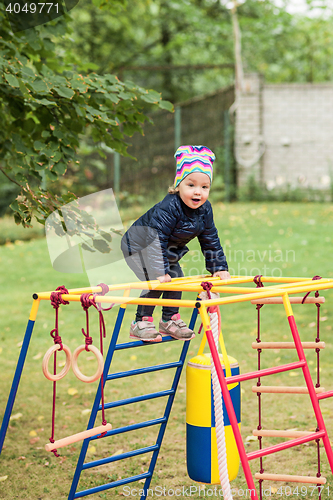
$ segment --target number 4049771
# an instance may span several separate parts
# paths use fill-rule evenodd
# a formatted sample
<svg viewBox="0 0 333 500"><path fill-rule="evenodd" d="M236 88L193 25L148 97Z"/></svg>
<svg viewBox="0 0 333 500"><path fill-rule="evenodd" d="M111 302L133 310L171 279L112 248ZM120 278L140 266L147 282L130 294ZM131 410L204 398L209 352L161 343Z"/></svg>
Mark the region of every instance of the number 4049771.
<svg viewBox="0 0 333 500"><path fill-rule="evenodd" d="M52 10L58 13L58 3L25 3L23 6L19 3L9 3L7 7L6 6L6 11L12 14L28 13L32 14L37 13L45 13L49 14Z"/></svg>
<svg viewBox="0 0 333 500"><path fill-rule="evenodd" d="M317 486L310 486L303 486L299 487L299 486L294 487L288 486L282 486L275 491L275 495L278 495L282 497L296 496L305 497L310 498L308 497L316 496L320 493L322 494L325 492L329 498L330 491L329 490L329 486L324 487L323 485Z"/></svg>

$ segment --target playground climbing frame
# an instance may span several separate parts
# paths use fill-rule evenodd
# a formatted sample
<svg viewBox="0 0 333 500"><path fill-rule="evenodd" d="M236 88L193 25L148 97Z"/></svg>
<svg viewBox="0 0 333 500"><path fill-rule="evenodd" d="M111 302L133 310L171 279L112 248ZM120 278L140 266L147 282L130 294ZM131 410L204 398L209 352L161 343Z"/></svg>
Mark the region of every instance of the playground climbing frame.
<svg viewBox="0 0 333 500"><path fill-rule="evenodd" d="M119 333L127 304L144 304L185 307L193 309L190 327L194 328L196 316L199 312L220 384L223 397L233 431L248 488L252 500L259 500L249 462L280 451L312 441L322 441L331 470L333 473L333 452L319 405L319 401L333 396L333 391L318 392L314 386L304 352L305 347L301 341L292 308L292 303L301 303L304 299L299 295L333 288L333 280L317 277L316 281L308 278L277 278L260 276L261 287L253 289L253 281L258 285L258 277L235 276L228 280L223 281L209 276L175 278L169 283L161 284L157 281L128 283L108 286L112 295L95 295L103 292L102 286L68 290L69 293L63 296L68 302L80 302L82 294L91 294L97 304L119 304L120 306L105 362L103 378L105 383L113 379L137 374L136 370L109 375L109 368L115 351L147 345L141 341L118 343ZM212 306L221 306L248 301L283 304L289 325L298 361L229 377L224 376L213 337L207 309ZM263 377L292 370L301 370L305 381L306 387L314 412L317 424L316 431L292 438L287 441L252 452L246 453L244 445L228 389L229 384ZM134 425L138 429L153 425L160 425L157 441L153 446L84 464L88 443L94 436L84 440L69 496L70 500L139 480L145 479L143 500L146 496L150 483L187 352L189 342L184 342L178 361L146 368L146 373L173 367L177 370L170 390L104 404L107 410L124 404L163 397L168 397L163 418ZM79 492L76 491L81 472L86 469L139 454L153 452L148 472ZM52 291L33 294L33 303L0 432L0 453L4 441L38 311L40 301L49 301ZM131 290L151 289L174 290L197 293L195 299L174 300L131 297ZM204 281L212 283L211 291L222 295L221 297L205 300L198 299ZM88 425L88 430L94 426L96 415L100 410L101 386L100 382ZM131 426L108 431L104 437L115 435L131 430ZM324 484L325 479L317 475L314 479L315 484ZM256 478L260 481L273 479L268 475ZM295 481L295 476L284 476L285 481ZM165 337L162 342L173 341L170 337ZM309 482L309 478L304 477L303 482ZM124 295L113 295L121 291ZM301 483L302 478L296 480Z"/></svg>

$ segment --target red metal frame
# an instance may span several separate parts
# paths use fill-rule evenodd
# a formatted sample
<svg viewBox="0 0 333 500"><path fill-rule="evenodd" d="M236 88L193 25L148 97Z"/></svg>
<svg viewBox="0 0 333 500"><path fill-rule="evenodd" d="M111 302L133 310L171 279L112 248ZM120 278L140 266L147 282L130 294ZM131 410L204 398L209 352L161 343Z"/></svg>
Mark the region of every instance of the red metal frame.
<svg viewBox="0 0 333 500"><path fill-rule="evenodd" d="M211 329L207 329L206 334L212 357L220 384L223 398L233 431L251 500L258 500L258 497L249 465L249 460L254 459L299 445L314 440L322 439L330 466L333 474L333 452L319 405L319 400L333 396L333 391L326 392L322 394L316 393L297 328L294 316L288 314L288 307L291 312L289 297L285 296L285 301L287 305L286 310L289 324L295 345L299 361L279 366L247 373L231 377L225 377L220 360ZM318 431L302 437L294 439L272 446L261 449L250 453L246 453L228 388L229 384L299 368L302 368L303 373L317 422Z"/></svg>

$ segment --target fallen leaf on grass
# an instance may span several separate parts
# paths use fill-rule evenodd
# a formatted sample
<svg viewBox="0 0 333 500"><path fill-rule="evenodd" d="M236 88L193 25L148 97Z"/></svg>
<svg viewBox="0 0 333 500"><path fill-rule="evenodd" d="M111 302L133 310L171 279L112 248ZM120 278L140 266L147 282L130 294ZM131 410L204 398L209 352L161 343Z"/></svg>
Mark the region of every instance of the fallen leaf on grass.
<svg viewBox="0 0 333 500"><path fill-rule="evenodd" d="M20 419L23 415L22 413L17 413L13 415L10 417L10 420L16 420Z"/></svg>
<svg viewBox="0 0 333 500"><path fill-rule="evenodd" d="M123 449L119 449L111 455L112 457L118 455L122 454L124 450Z"/></svg>
<svg viewBox="0 0 333 500"><path fill-rule="evenodd" d="M4 348L0 347L0 355L2 353L3 349Z"/></svg>
<svg viewBox="0 0 333 500"><path fill-rule="evenodd" d="M33 437L37 436L37 432L35 430L32 430L29 432L29 436Z"/></svg>
<svg viewBox="0 0 333 500"><path fill-rule="evenodd" d="M311 328L316 326L316 322L311 322L311 324L310 322L308 326Z"/></svg>
<svg viewBox="0 0 333 500"><path fill-rule="evenodd" d="M69 388L67 392L68 392L69 395L74 395L78 393L78 390L74 388Z"/></svg>
<svg viewBox="0 0 333 500"><path fill-rule="evenodd" d="M91 410L88 408L81 411L82 416L83 415L85 415L90 414Z"/></svg>
<svg viewBox="0 0 333 500"><path fill-rule="evenodd" d="M37 360L41 358L43 355L40 351L39 353L34 356L33 359L33 360Z"/></svg>
<svg viewBox="0 0 333 500"><path fill-rule="evenodd" d="M37 419L39 421L43 420L44 418L44 416L40 415L42 416L38 416Z"/></svg>
<svg viewBox="0 0 333 500"><path fill-rule="evenodd" d="M87 449L87 454L95 454L96 452L96 447L94 446L89 446L88 451Z"/></svg>
<svg viewBox="0 0 333 500"><path fill-rule="evenodd" d="M18 342L17 345L16 343L17 347L21 347L23 343L23 341Z"/></svg>
<svg viewBox="0 0 333 500"><path fill-rule="evenodd" d="M136 355L132 355L131 357L130 355L130 360L133 361L134 361L138 358L137 357Z"/></svg>
<svg viewBox="0 0 333 500"><path fill-rule="evenodd" d="M290 372L289 375L289 376L294 377L300 376L299 375L299 373L292 371L294 372Z"/></svg>
<svg viewBox="0 0 333 500"><path fill-rule="evenodd" d="M8 477L8 475L4 476L1 476L0 478L0 482L1 482L5 481Z"/></svg>
<svg viewBox="0 0 333 500"><path fill-rule="evenodd" d="M18 457L18 460L24 460L27 458L25 456L22 456Z"/></svg>
<svg viewBox="0 0 333 500"><path fill-rule="evenodd" d="M40 440L40 437L35 437L31 439L30 439L29 443L32 444L34 444Z"/></svg>
<svg viewBox="0 0 333 500"><path fill-rule="evenodd" d="M245 440L247 442L257 441L258 438L256 436L252 436L250 435L246 437Z"/></svg>

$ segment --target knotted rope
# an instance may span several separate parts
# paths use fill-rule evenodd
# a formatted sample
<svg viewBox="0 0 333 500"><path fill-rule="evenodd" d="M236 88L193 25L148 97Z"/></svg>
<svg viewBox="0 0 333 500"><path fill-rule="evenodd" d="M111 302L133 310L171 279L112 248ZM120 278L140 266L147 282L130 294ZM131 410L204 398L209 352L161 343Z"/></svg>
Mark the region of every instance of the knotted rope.
<svg viewBox="0 0 333 500"><path fill-rule="evenodd" d="M223 410L221 389L215 365L212 358L211 363L211 371L213 387L214 409L215 413L216 433L218 456L218 461L219 475L224 498L232 500L232 496L227 466L227 456L225 436ZM220 328L219 306L212 306L206 309L209 313L212 332L217 351L218 353ZM207 293L208 299L211 299L211 293L210 291L213 286L212 282L202 282L201 285L204 291Z"/></svg>
<svg viewBox="0 0 333 500"><path fill-rule="evenodd" d="M65 286L59 286L56 291L52 292L50 297L51 303L55 311L55 327L50 333L50 334L54 341L54 344L60 344L60 349L58 350L63 350L62 340L59 334L58 316L59 310L60 305L67 305L70 303L63 299L62 295L69 293ZM56 380L53 383L53 392L52 415L52 427L51 436L48 440L52 443L56 442L55 441L54 437L55 431L55 415L56 393ZM54 353L54 375L56 375L56 350ZM52 451L56 457L60 456L57 452L57 448L50 451Z"/></svg>
<svg viewBox="0 0 333 500"><path fill-rule="evenodd" d="M88 309L92 306L98 311L99 317L100 343L100 351L103 356L103 340L106 336L106 329L104 317L102 311L107 311L111 309L114 305L113 303L109 308L103 309L100 303L96 304L95 296L100 295L104 295L109 292L109 288L107 284L102 283L98 285L102 288L102 291L94 294L91 299L91 294L82 294L80 298L81 304L86 313L86 333L82 327L82 332L85 337L86 350L89 351L89 347L88 346L92 344L92 339L89 335L89 316ZM100 384L101 384L101 398L102 420L102 424L106 426L107 422L105 415L104 392L104 376L102 372ZM102 437L107 433L105 432L98 437Z"/></svg>

